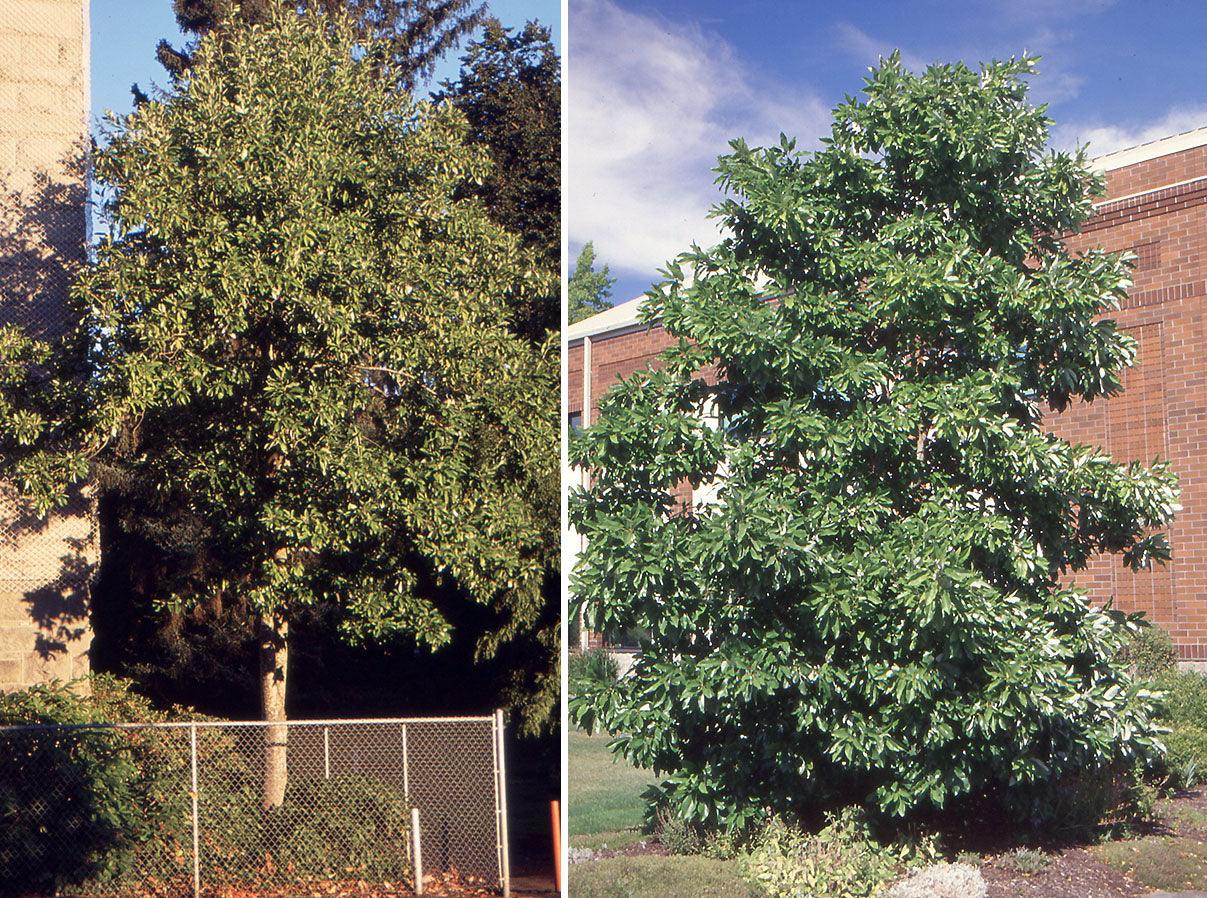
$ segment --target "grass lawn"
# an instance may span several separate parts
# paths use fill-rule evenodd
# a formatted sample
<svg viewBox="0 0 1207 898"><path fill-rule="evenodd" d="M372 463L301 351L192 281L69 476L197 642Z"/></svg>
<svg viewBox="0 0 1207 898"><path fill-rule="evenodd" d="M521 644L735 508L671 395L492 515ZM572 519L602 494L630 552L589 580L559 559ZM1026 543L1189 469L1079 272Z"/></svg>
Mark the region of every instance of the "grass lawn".
<svg viewBox="0 0 1207 898"><path fill-rule="evenodd" d="M698 856L642 856L616 857L574 865L570 869L570 895L574 898L743 898L751 894L749 888L738 876L735 863Z"/></svg>
<svg viewBox="0 0 1207 898"><path fill-rule="evenodd" d="M571 846L592 849L619 848L649 837L642 835L644 807L641 794L655 779L651 772L636 769L621 761L615 761L607 747L608 737L572 730L569 737L569 822ZM736 863L697 856L671 856L641 855L609 858L573 865L569 870L570 894L575 898L743 898L751 893L736 873Z"/></svg>
<svg viewBox="0 0 1207 898"><path fill-rule="evenodd" d="M1094 853L1104 862L1130 875L1139 882L1155 889L1174 892L1207 888L1207 845L1198 839L1174 836L1150 836L1139 839L1109 843L1094 849Z"/></svg>
<svg viewBox="0 0 1207 898"><path fill-rule="evenodd" d="M606 748L610 737L603 735L590 736L578 730L572 730L569 736L569 828L572 846L598 848L605 844L613 848L639 840L645 806L640 796L647 786L656 780L651 772L636 769L621 761L614 761L612 753Z"/></svg>

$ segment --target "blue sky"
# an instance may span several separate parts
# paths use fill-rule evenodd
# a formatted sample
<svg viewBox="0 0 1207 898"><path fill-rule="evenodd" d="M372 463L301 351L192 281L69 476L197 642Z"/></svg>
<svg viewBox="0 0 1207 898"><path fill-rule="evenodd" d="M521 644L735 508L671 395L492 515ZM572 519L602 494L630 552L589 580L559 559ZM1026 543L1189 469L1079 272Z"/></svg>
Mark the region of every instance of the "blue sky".
<svg viewBox="0 0 1207 898"><path fill-rule="evenodd" d="M642 293L654 278L656 268L695 239L709 243L717 234L703 214L718 196L709 170L732 136L765 143L784 130L809 147L828 129L829 110L846 94L858 92L867 69L882 54L899 47L910 67L959 59L972 63L1029 50L1042 55L1041 75L1032 81L1034 98L1050 103L1055 145L1066 147L1087 142L1095 155L1207 124L1207 55L1202 49L1207 4L1190 0L1003 0L822 3L718 0L569 0L567 82L569 89L566 142L568 235L573 258L586 240L594 240L598 256L619 279L612 299L620 302Z"/></svg>
<svg viewBox="0 0 1207 898"><path fill-rule="evenodd" d="M146 90L152 83L163 81L163 71L154 57L155 46L165 36L174 46L182 43L172 11L172 0L91 0L92 112L95 121L106 109L126 114L132 107L130 84L137 82ZM533 17L552 29L555 43L560 48L560 2L556 0L488 0L489 9L508 26L518 26ZM449 57L436 73L436 81L457 73L460 51Z"/></svg>

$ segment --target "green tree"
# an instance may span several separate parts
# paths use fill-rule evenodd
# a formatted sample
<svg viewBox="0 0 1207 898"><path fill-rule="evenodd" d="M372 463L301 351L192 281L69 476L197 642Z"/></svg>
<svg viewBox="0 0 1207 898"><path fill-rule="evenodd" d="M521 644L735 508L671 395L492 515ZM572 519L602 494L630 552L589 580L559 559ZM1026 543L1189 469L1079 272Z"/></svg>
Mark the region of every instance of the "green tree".
<svg viewBox="0 0 1207 898"><path fill-rule="evenodd" d="M514 34L496 19L488 19L482 37L469 44L458 79L444 82L434 100L447 100L463 111L470 124L470 140L488 147L493 162L492 171L477 190L494 219L520 237L524 246L531 249L549 276L549 289L534 306L519 310L517 315L522 331L541 340L547 331L559 329L560 229L561 98L560 62L547 29L533 21Z"/></svg>
<svg viewBox="0 0 1207 898"><path fill-rule="evenodd" d="M1060 777L1133 762L1156 750L1147 694L1132 682L1120 657L1129 626L1065 583L1097 552L1120 553L1133 568L1168 557L1161 528L1176 510L1176 479L1163 463L1119 465L1097 448L1073 445L1044 430L1042 412L1113 394L1136 346L1108 317L1129 287L1129 261L1116 253L1069 254L1059 240L1086 220L1102 187L1083 155L1046 151L1050 120L1025 100L1032 58L908 73L895 54L871 72L863 99L849 98L834 110L832 134L817 153L800 153L789 139L761 150L735 140L717 170L730 195L714 210L731 236L707 252L696 247L676 260L642 309L676 339L659 371L636 374L607 394L597 422L574 445L573 460L591 471L592 485L573 498L571 521L587 539L573 588L594 630L637 624L650 635L634 671L618 683L574 697L574 719L616 733L615 749L639 765L668 774L655 795L688 821L739 828L768 810L790 814L855 801L892 816L959 805L961 798L993 796L1038 813ZM679 514L669 493L683 481L713 485L717 500ZM721 374L714 384L697 373L714 363Z"/></svg>
<svg viewBox="0 0 1207 898"><path fill-rule="evenodd" d="M18 485L36 513L46 513L90 475L133 491L168 523L187 519L195 565L177 570L169 599L179 605L236 599L247 606L259 632L262 705L266 720L284 720L290 622L322 602L339 607L341 630L352 640L384 639L401 633L433 648L450 641L450 627L437 597L451 595L486 606L495 625L479 644L481 656L505 650L516 640L538 643L546 654L517 704L529 729L549 723L557 664L545 588L557 554L557 366L554 342L536 346L512 333L505 299L542 288L515 238L493 222L465 187L488 174L486 153L468 144L466 119L453 107L417 103L380 76L373 46L364 47L347 18L279 13L268 25L216 32L200 42L188 77L114 126L94 161L111 230L72 290L80 327L57 345L42 344L11 328L0 331L0 474ZM264 802L279 804L285 783L285 729L269 731Z"/></svg>
<svg viewBox="0 0 1207 898"><path fill-rule="evenodd" d="M391 59L390 73L404 90L412 90L431 75L436 63L486 20L486 4L475 0L172 0L178 26L183 32L199 37L232 25L268 23L282 9L349 14L361 39L378 40ZM174 48L165 40L158 45L157 55L161 63L174 76L180 76L192 62L194 47ZM135 95L146 98L136 86Z"/></svg>
<svg viewBox="0 0 1207 898"><path fill-rule="evenodd" d="M609 268L605 264L598 272L594 270L595 256L593 242L588 241L581 250L567 284L567 314L569 323L575 323L610 307L609 299L615 280L610 275Z"/></svg>

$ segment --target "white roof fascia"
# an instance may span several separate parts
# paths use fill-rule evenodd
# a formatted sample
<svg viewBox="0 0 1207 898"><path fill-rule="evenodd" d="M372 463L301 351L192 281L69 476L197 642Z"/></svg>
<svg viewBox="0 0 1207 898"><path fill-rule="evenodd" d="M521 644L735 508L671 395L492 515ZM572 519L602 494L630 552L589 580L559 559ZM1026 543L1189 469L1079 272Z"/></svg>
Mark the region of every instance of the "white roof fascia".
<svg viewBox="0 0 1207 898"><path fill-rule="evenodd" d="M568 326L565 331L565 340L567 344L579 341L586 337L596 337L616 331L637 327L645 327L638 321L638 310L645 299L644 295L611 307L597 314Z"/></svg>
<svg viewBox="0 0 1207 898"><path fill-rule="evenodd" d="M1207 145L1207 126L1112 152L1091 160L1092 167L1098 171L1106 172L1202 146Z"/></svg>

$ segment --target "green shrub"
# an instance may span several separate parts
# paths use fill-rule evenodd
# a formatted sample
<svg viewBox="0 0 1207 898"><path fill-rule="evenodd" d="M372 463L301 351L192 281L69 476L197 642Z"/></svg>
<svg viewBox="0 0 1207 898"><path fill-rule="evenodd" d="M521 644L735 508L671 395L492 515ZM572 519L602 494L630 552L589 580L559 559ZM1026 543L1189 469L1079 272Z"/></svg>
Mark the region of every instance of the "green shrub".
<svg viewBox="0 0 1207 898"><path fill-rule="evenodd" d="M58 889L91 880L112 881L133 869L145 846L155 840L165 844L182 842L181 828L187 820L188 791L170 787L186 760L171 744L171 732L90 728L86 725L115 721L161 721L168 717L113 678L99 676L69 684L55 682L0 696L0 725L67 725L71 730L34 729L2 735L4 762L0 770L0 892L13 893L33 887Z"/></svg>
<svg viewBox="0 0 1207 898"><path fill-rule="evenodd" d="M1043 871L1052 863L1052 857L1042 851L1031 848L1021 847L1009 852L1001 858L1000 863L1003 867L1025 875L1033 875Z"/></svg>
<svg viewBox="0 0 1207 898"><path fill-rule="evenodd" d="M1165 769L1168 785L1176 789L1186 789L1195 787L1207 781L1207 728L1185 723L1172 725L1170 732L1163 737L1167 750L1165 761Z"/></svg>
<svg viewBox="0 0 1207 898"><path fill-rule="evenodd" d="M659 841L671 854L682 855L701 853L706 842L698 827L686 822L665 807L661 807L657 810L655 831Z"/></svg>
<svg viewBox="0 0 1207 898"><path fill-rule="evenodd" d="M1194 671L1170 670L1152 679L1152 687L1163 694L1157 708L1156 719L1169 724L1189 724L1207 728L1207 676Z"/></svg>
<svg viewBox="0 0 1207 898"><path fill-rule="evenodd" d="M1052 788L1039 790L1032 799L1028 807L1032 823L1046 831L1064 835L1071 834L1085 835L1099 829L1124 827L1151 820L1157 797L1157 788L1147 779L1145 766L1140 764L1117 764L1108 767L1074 772L1061 777Z"/></svg>
<svg viewBox="0 0 1207 898"><path fill-rule="evenodd" d="M930 842L914 845L904 843L882 844L874 838L861 812L850 808L828 818L827 825L817 833L808 833L773 819L740 862L742 875L768 898L864 898L878 894L882 887L905 869L933 855L935 850Z"/></svg>
<svg viewBox="0 0 1207 898"><path fill-rule="evenodd" d="M1135 677L1139 679L1149 679L1175 669L1178 658L1177 651L1168 632L1156 625L1149 624L1141 626L1128 644L1122 656L1122 660L1129 665Z"/></svg>
<svg viewBox="0 0 1207 898"><path fill-rule="evenodd" d="M708 857L723 860L732 860L740 855L744 847L744 840L740 835L724 831L716 831L708 834L705 838L701 853Z"/></svg>
<svg viewBox="0 0 1207 898"><path fill-rule="evenodd" d="M1158 768L1165 778L1166 785L1174 789L1191 788L1207 780L1207 677L1193 671L1182 671L1170 669L1160 674L1151 680L1151 686L1161 694L1157 710L1157 719L1170 729L1162 738L1166 748L1166 755Z"/></svg>
<svg viewBox="0 0 1207 898"><path fill-rule="evenodd" d="M584 651L571 652L569 656L568 669L568 678L571 691L576 691L575 687L590 684L598 686L615 682L619 677L619 668L615 657L605 649L597 648Z"/></svg>
<svg viewBox="0 0 1207 898"><path fill-rule="evenodd" d="M355 774L324 779L291 777L281 806L269 809L262 808L258 780L250 779L229 784L214 780L202 802L200 826L205 845L203 873L208 879L247 884L267 884L282 878L291 881L358 878L372 880L398 880L410 878L405 848L409 843L410 807L400 791L376 779Z"/></svg>

